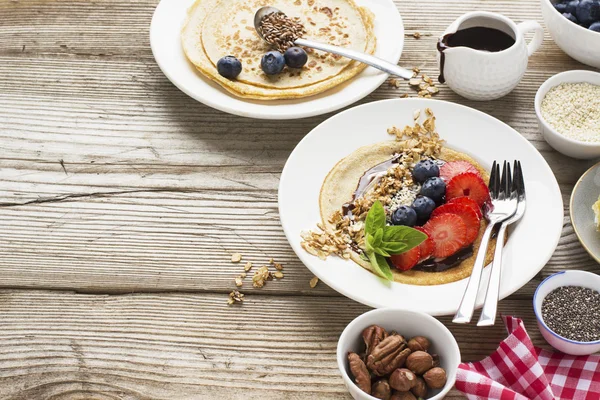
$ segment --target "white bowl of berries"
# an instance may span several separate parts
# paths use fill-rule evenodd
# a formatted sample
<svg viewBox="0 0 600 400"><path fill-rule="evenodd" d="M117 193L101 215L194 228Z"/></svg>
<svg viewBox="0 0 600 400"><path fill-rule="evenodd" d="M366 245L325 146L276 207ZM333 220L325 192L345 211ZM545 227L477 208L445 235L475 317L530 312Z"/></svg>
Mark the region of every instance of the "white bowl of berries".
<svg viewBox="0 0 600 400"><path fill-rule="evenodd" d="M554 41L563 51L576 60L593 67L600 68L600 0L541 0L542 13L547 27Z"/></svg>

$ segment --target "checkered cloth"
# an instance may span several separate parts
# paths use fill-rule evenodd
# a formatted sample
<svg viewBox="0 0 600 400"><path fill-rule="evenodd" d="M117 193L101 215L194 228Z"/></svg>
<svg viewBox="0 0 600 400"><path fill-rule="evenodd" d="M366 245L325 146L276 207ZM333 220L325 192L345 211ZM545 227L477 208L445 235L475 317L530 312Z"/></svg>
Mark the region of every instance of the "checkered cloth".
<svg viewBox="0 0 600 400"><path fill-rule="evenodd" d="M509 334L493 354L479 362L460 364L457 375L456 388L464 393L468 399L547 400L559 399L570 400L600 400L600 355L584 356L572 356L541 349L533 345L526 331L522 320L511 316L503 318Z"/></svg>

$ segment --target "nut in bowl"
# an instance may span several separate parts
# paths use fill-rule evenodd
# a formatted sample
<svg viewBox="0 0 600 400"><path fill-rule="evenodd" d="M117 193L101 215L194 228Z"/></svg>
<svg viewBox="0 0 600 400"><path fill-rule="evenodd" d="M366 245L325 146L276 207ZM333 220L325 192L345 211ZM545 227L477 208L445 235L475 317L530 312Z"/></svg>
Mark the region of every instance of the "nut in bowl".
<svg viewBox="0 0 600 400"><path fill-rule="evenodd" d="M454 385L458 366L460 362L460 351L452 334L441 322L426 314L400 309L385 308L370 311L357 317L345 329L338 340L337 353L338 366L347 387L354 399L361 400L389 399L391 400L442 399Z"/></svg>
<svg viewBox="0 0 600 400"><path fill-rule="evenodd" d="M541 132L544 138L553 148L562 153L573 158L586 159L600 157L600 73L583 70L571 70L554 75L541 85L536 94L535 101L535 110Z"/></svg>

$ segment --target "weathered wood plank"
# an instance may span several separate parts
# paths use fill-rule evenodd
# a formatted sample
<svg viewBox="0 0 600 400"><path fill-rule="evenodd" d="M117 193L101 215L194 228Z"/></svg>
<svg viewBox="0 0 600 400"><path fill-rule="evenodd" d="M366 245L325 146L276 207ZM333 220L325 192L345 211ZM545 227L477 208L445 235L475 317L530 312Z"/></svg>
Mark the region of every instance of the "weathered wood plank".
<svg viewBox="0 0 600 400"><path fill-rule="evenodd" d="M297 297L249 296L243 306L228 307L222 295L156 294L109 296L75 294L67 292L15 291L3 290L0 296L0 398L10 400L22 399L73 398L179 399L200 398L254 399L274 398L281 399L348 399L335 359L337 339L345 325L368 308L344 298ZM463 351L463 360L477 360L492 352L506 335L503 326L482 329L463 325L450 325ZM535 342L543 345L528 301L502 302L501 311L523 317ZM456 391L448 399L461 398Z"/></svg>

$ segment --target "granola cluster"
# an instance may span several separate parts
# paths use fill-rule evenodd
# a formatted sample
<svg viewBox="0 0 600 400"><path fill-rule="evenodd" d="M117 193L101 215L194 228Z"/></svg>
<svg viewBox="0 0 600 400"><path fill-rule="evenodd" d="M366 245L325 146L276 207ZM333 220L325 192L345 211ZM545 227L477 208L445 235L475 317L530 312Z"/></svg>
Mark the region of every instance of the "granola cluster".
<svg viewBox="0 0 600 400"><path fill-rule="evenodd" d="M255 288L261 288L269 281L273 280L274 278L278 280L284 278L283 269L283 265L277 262L272 258L268 261L268 265L264 265L255 270L252 276L252 286ZM244 264L244 271L237 275L234 280L236 287L240 288L244 285L244 280L253 267L252 262L249 261ZM230 305L243 302L245 295L236 290L234 290L229 295L227 303ZM231 263L239 263L243 258L240 253L234 253L231 258ZM271 265L275 270L274 272L268 269Z"/></svg>
<svg viewBox="0 0 600 400"><path fill-rule="evenodd" d="M421 124L421 110L416 110L413 116L414 122L412 126L408 125L401 129L394 126L388 129L388 133L395 136L400 145L401 151L398 155L398 160L376 184L360 197L354 199L350 205L351 214L343 215L340 209L333 213L328 221L335 229L330 228L321 223L317 224L318 230L303 231L301 245L305 251L322 259L333 254L345 259L349 258L353 249L360 253L364 247L364 221L368 212L375 201L379 200L384 206L391 207L393 203L398 201L398 195L405 191L409 192L415 190L415 185L413 181L411 171L414 164L424 158L437 158L441 151L443 142L436 131L435 124L435 117L431 110L427 107L424 120Z"/></svg>

